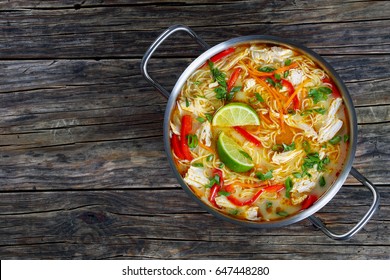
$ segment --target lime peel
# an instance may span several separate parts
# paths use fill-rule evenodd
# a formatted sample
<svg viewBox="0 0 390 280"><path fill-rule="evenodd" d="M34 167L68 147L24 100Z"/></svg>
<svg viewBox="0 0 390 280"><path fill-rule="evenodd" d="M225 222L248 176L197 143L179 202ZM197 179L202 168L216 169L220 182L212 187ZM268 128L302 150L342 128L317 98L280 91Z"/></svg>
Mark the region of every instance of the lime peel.
<svg viewBox="0 0 390 280"><path fill-rule="evenodd" d="M218 138L217 145L217 151L220 158L223 163L230 169L235 172L246 172L252 169L254 166L253 162L250 157L246 156L243 152L241 146L230 137L223 132L221 132Z"/></svg>

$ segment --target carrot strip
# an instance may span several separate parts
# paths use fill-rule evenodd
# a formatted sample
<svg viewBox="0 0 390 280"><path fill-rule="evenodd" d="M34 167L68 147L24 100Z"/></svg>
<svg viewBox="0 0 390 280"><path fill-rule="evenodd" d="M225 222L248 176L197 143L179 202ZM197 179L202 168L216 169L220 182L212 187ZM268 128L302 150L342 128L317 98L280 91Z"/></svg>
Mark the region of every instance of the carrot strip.
<svg viewBox="0 0 390 280"><path fill-rule="evenodd" d="M307 80L301 84L296 88L294 92L287 101L284 106L284 109L287 109L290 105L292 101L303 88L309 81L310 80Z"/></svg>
<svg viewBox="0 0 390 280"><path fill-rule="evenodd" d="M287 70L294 68L296 68L298 65L298 63L294 62L296 63L293 63L287 66L281 67L274 71L273 74L279 74L283 73Z"/></svg>
<svg viewBox="0 0 390 280"><path fill-rule="evenodd" d="M272 123L265 115L261 114L259 114L259 115L262 120L263 121L269 125L273 124Z"/></svg>
<svg viewBox="0 0 390 280"><path fill-rule="evenodd" d="M213 149L205 145L199 141L198 144L200 147L214 154L215 152Z"/></svg>
<svg viewBox="0 0 390 280"><path fill-rule="evenodd" d="M283 107L279 98L278 97L279 94L274 90L270 87L268 85L265 81L256 77L254 77L256 80L258 82L264 87L272 94L275 99L277 103L279 115L281 130L284 131L284 128Z"/></svg>

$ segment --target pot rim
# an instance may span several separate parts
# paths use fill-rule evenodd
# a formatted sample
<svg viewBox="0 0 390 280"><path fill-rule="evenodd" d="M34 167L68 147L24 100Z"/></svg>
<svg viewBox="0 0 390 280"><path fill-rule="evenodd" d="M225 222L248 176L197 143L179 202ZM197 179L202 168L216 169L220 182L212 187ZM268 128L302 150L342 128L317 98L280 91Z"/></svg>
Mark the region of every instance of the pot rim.
<svg viewBox="0 0 390 280"><path fill-rule="evenodd" d="M163 135L165 149L169 162L174 174L181 186L187 193L193 199L204 209L208 212L221 219L227 221L243 226L247 226L255 228L272 228L286 226L297 222L307 218L317 212L329 202L336 194L342 186L346 179L351 169L356 150L357 140L357 121L355 109L353 105L352 99L344 83L332 66L319 55L310 49L294 42L290 40L274 36L262 35L252 35L246 36L238 37L225 41L214 46L204 52L199 56L183 71L172 90L168 100L164 117ZM175 165L171 150L170 141L170 118L178 96L184 84L191 74L210 58L216 54L230 47L253 42L283 46L294 49L310 58L315 62L332 78L339 90L344 102L348 118L350 130L349 147L344 165L338 177L322 196L318 200L315 204L308 208L295 214L282 219L270 221L252 221L239 219L222 213L208 205L199 198L184 181L183 177L179 173Z"/></svg>

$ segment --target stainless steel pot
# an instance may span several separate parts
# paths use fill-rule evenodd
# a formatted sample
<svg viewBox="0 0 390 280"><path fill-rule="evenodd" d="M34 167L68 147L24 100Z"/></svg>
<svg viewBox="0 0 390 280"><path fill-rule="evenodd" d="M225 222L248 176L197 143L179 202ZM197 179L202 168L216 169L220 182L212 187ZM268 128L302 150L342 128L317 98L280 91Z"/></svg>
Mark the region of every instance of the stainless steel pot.
<svg viewBox="0 0 390 280"><path fill-rule="evenodd" d="M285 226L302 220L306 218L310 220L315 226L321 230L329 237L336 240L345 240L350 238L360 230L369 220L379 206L379 194L374 185L370 182L352 166L355 154L357 142L357 122L355 110L350 96L346 87L334 69L323 59L317 54L311 50L285 39L271 36L256 35L239 37L221 43L213 47L211 47L198 36L188 27L181 25L176 25L170 27L160 35L148 49L143 58L141 64L141 71L144 77L164 96L168 99L163 128L164 134L164 142L167 156L171 167L177 179L184 190L207 211L220 218L240 225L258 228L272 228ZM176 168L171 151L169 132L171 114L173 110L182 87L191 74L204 63L213 56L226 49L233 46L250 42L256 42L273 44L295 49L309 57L328 73L338 87L344 101L348 115L350 130L350 145L344 165L344 167L335 182L328 189L317 202L307 209L289 217L280 220L265 222L256 222L240 220L223 214L202 202L191 190L189 186L186 184ZM373 198L371 206L362 219L350 230L346 233L342 234L337 234L328 229L320 219L313 215L329 202L336 194L342 186L350 172L358 180L371 191ZM175 85L171 93L150 76L148 72L148 63L150 58L163 41L177 31L183 31L187 33L204 49L204 53L194 60L181 75Z"/></svg>

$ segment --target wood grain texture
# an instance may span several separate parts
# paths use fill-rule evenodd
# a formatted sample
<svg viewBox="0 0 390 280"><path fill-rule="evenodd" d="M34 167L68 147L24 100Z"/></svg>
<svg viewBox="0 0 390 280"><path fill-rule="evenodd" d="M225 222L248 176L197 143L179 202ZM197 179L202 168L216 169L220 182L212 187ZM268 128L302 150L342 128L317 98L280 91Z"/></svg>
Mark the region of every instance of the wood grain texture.
<svg viewBox="0 0 390 280"><path fill-rule="evenodd" d="M390 24L390 1L252 1L128 1L92 0L34 1L17 0L0 2L0 259L179 259L390 259L389 225L390 99ZM165 155L162 131L166 100L143 79L140 73L140 62L143 54L155 38L166 28L175 23L187 24L211 45L242 35L264 34L285 37L307 46L318 52L334 67L346 84L356 107L359 133L354 166L378 186L382 197L380 209L362 231L346 243L330 240L308 222L304 221L279 229L252 229L221 221L207 213L182 190L170 169ZM150 67L152 75L167 88L172 88L181 73L202 51L186 34L179 33L164 43L151 60ZM348 178L344 186L329 204L317 213L336 232L344 232L363 216L371 200L369 193L353 178Z"/></svg>

